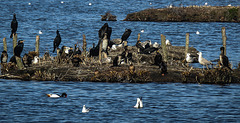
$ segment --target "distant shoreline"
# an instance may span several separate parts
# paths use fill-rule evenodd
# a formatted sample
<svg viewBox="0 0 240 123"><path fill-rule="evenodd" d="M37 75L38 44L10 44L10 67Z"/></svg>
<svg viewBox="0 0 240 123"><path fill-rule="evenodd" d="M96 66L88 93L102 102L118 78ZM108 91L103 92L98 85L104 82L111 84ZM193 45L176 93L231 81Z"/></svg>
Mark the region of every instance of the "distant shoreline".
<svg viewBox="0 0 240 123"><path fill-rule="evenodd" d="M164 22L234 22L239 23L240 21L240 6L191 6L189 7L173 7L154 9L146 9L142 11L137 12L128 14L126 18L122 21L135 21Z"/></svg>

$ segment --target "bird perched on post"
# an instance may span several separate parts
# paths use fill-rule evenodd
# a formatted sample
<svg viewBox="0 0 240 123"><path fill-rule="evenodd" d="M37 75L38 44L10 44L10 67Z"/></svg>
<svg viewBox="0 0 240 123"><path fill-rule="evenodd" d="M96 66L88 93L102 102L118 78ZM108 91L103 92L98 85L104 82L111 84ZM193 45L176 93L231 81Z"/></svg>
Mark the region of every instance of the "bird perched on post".
<svg viewBox="0 0 240 123"><path fill-rule="evenodd" d="M224 49L226 48L222 47L220 49L221 52L220 57L220 66L222 67L226 67L230 70L232 71L232 70L229 66L229 61L227 56L225 55L224 54Z"/></svg>
<svg viewBox="0 0 240 123"><path fill-rule="evenodd" d="M132 29L125 29L125 31L121 38L122 42L121 43L124 41L128 41L127 40L129 37L132 31L130 30Z"/></svg>
<svg viewBox="0 0 240 123"><path fill-rule="evenodd" d="M8 57L8 55L6 51L4 51L6 50L2 51L1 58L1 63L7 63Z"/></svg>
<svg viewBox="0 0 240 123"><path fill-rule="evenodd" d="M21 54L24 46L23 41L24 43L24 40L20 40L19 39L18 44L14 49L14 55L20 57Z"/></svg>
<svg viewBox="0 0 240 123"><path fill-rule="evenodd" d="M14 12L13 18L11 24L11 33L10 38L14 37L13 36L14 33L15 35L18 27L18 23L16 19L16 14Z"/></svg>
<svg viewBox="0 0 240 123"><path fill-rule="evenodd" d="M59 31L57 30L56 32L57 36L55 38L53 43L54 47L53 52L54 54L55 49L58 48L59 44L60 46L61 41L61 37Z"/></svg>

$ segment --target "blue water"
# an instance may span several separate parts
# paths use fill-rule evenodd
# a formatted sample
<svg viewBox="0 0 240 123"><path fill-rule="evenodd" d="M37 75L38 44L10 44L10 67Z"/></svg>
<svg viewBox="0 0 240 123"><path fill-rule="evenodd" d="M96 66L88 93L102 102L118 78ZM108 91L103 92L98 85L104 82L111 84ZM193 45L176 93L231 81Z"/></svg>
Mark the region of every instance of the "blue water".
<svg viewBox="0 0 240 123"><path fill-rule="evenodd" d="M117 122L240 122L239 106L240 102L240 85L231 85L227 86L211 85L185 84L176 83L170 84L160 84L156 83L140 84L118 83L103 83L81 82L37 82L33 81L29 82L6 80L0 80L0 122L37 122L41 121L48 122ZM47 93L54 93L52 92L59 93L65 92L68 94L68 98L63 98L53 99L46 96ZM144 108L140 109L136 109L132 107L136 104L136 98L142 96ZM91 109L89 113L82 113L81 110L83 105Z"/></svg>
<svg viewBox="0 0 240 123"><path fill-rule="evenodd" d="M142 84L112 83L74 82L61 82L47 81L45 82L4 80L0 79L0 122L36 122L40 121L47 122L147 122L240 122L240 97L240 85L230 85L226 86L212 85L182 84L160 84L156 83ZM59 29L63 42L59 45L73 46L77 42L82 46L82 35L85 34L88 43L87 46L91 47L93 43L97 43L98 39L98 31L105 22L100 21L102 15L109 11L118 18L116 22L108 22L113 29L112 38L120 38L126 28L130 28L133 32L129 38L129 45L134 45L137 39L137 35L142 28L146 31L141 34L141 41L148 40L160 43L160 34L164 34L168 40L169 39L173 45L182 46L185 44L185 34L190 32L190 45L203 53L203 57L209 60L213 60L218 59L220 53L219 49L222 44L221 28L226 26L227 42L227 55L235 68L240 61L240 29L240 23L220 23L216 22L210 23L194 22L130 22L120 21L125 18L127 14L149 8L162 8L172 4L176 7L183 3L183 6L196 5L204 5L207 1L210 6L225 6L229 4L233 6L240 6L240 0L211 0L205 1L189 0L180 1L178 0L163 0L159 1L149 0L117 0L113 1L107 0L63 0L62 4L60 0L12 0L10 1L0 0L0 40L6 37L8 46L8 54L12 57L12 39L9 38L11 29L10 25L13 13L17 13L17 19L19 24L18 31L18 39L25 40L23 54L35 50L35 39L39 29L44 33L40 35L40 56L49 50L52 56L57 55L51 52L53 49L53 41L56 35L56 30ZM68 98L52 99L47 97L46 93L61 93L66 91ZM143 98L144 108L138 109L133 108L136 102L136 98L142 96ZM86 114L81 113L82 105L92 108L90 112ZM3 49L2 41L0 41L0 49ZM92 6L87 5L92 2ZM196 35L197 30L200 34Z"/></svg>

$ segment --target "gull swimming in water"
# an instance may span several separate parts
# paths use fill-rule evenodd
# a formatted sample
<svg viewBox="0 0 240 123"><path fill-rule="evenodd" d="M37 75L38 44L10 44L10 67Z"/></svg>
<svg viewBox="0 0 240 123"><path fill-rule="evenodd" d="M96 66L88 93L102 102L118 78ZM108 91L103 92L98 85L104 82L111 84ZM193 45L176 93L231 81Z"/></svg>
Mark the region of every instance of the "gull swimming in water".
<svg viewBox="0 0 240 123"><path fill-rule="evenodd" d="M90 109L86 109L86 106L84 105L83 104L82 113L86 113L90 111Z"/></svg>
<svg viewBox="0 0 240 123"><path fill-rule="evenodd" d="M207 68L208 70L208 65L213 63L209 61L202 57L202 52L200 52L196 54L200 55L199 56L198 61L202 66L203 64L203 70L204 68L204 64Z"/></svg>
<svg viewBox="0 0 240 123"><path fill-rule="evenodd" d="M137 97L137 102L135 106L133 107L136 108L143 108L143 106L142 97L138 98Z"/></svg>
<svg viewBox="0 0 240 123"><path fill-rule="evenodd" d="M199 35L201 33L198 31L196 31L196 34Z"/></svg>
<svg viewBox="0 0 240 123"><path fill-rule="evenodd" d="M40 30L39 29L39 34L43 34L44 33Z"/></svg>

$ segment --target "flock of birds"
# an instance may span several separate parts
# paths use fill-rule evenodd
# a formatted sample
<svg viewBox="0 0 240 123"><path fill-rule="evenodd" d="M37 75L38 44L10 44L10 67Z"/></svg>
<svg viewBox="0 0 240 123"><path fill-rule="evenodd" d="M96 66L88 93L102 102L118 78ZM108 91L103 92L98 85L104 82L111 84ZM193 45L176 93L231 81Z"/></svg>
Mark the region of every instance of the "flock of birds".
<svg viewBox="0 0 240 123"><path fill-rule="evenodd" d="M62 95L56 94L47 94L48 97L53 98L61 98L59 97L67 98L67 94L65 93L60 94ZM140 98L137 98L137 101L135 106L132 107L139 109L137 108L143 108L143 106L142 97L138 97ZM90 111L90 108L86 108L86 105L83 105L82 112L82 113L86 113Z"/></svg>
<svg viewBox="0 0 240 123"><path fill-rule="evenodd" d="M108 60L109 63L112 60L107 57L109 49L116 50L117 48L115 47L122 47L124 50L121 54L117 55L113 60L113 66L119 66L119 65L124 63L128 64L130 63L131 64L132 57L132 53L128 52L127 40L131 34L131 29L126 29L121 38L121 39L114 40L110 40L112 29L108 24L109 23L105 23L99 30L98 32L99 40L97 46L93 43L93 47L90 49L89 53L89 57L99 56L99 51L100 47L102 49L100 53L102 54L103 58ZM159 45L156 41L153 45L150 40L143 42L142 43L139 39L135 45L139 51L136 51L140 54L150 54L156 51L157 53L154 59L154 64L159 66L159 67L161 71L162 75L167 74L167 64L163 59L159 51L161 48L160 43ZM80 47L79 49L76 44L74 49L71 47L62 46L60 50L59 46L61 42L61 38L59 30L56 31L56 36L53 42L53 51L54 53L57 48L57 53L60 54L60 55L62 59L66 57L71 59L73 66L78 67L80 62L82 62L82 58L80 57L81 53ZM212 64L212 62L207 60L206 59L202 57L202 52L198 52L198 59L193 57L188 53L185 60L189 63L199 62L202 65L207 67ZM19 40L17 45L14 49L14 55L11 57L10 62L12 63L16 63L16 59L15 56L20 57L23 50L24 44L24 40ZM220 65L220 67L226 67L231 70L233 70L229 67L229 63L228 58L224 53L224 47L220 48L221 53L219 57ZM31 57L26 54L25 54L23 58L23 62L25 66L28 65L28 66L33 63L38 63L39 59L38 55L34 55ZM10 38L12 38L16 33L18 27L18 23L16 19L16 14L14 14L13 17L11 24L11 33ZM2 51L1 59L1 63L7 63L8 57L7 51ZM170 41L166 39L166 45L171 45ZM196 34L200 34L199 30L198 32L197 30ZM142 28L141 32L143 33L144 31ZM46 55L50 56L49 53Z"/></svg>

